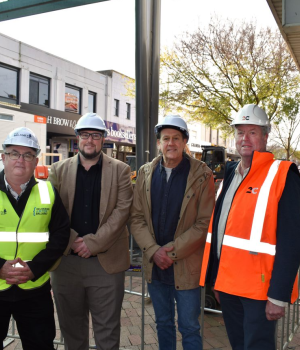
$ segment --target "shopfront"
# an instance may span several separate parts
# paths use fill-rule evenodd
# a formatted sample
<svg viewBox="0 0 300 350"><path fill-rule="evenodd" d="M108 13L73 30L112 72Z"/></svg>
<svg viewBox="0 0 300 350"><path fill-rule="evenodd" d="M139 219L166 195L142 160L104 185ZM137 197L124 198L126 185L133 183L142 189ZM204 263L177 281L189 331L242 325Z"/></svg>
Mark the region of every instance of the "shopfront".
<svg viewBox="0 0 300 350"><path fill-rule="evenodd" d="M74 130L78 120L82 116L78 114L50 109L45 107L22 103L20 111L33 114L35 119L47 124L46 143L46 153L58 153L62 154L62 160L73 156L78 152L78 145ZM126 126L104 120L107 130L107 135L103 149L103 150L107 155L126 162L126 155L135 155L135 150L136 138L135 127ZM47 158L47 161L51 163L57 161L59 157L51 156L51 158Z"/></svg>

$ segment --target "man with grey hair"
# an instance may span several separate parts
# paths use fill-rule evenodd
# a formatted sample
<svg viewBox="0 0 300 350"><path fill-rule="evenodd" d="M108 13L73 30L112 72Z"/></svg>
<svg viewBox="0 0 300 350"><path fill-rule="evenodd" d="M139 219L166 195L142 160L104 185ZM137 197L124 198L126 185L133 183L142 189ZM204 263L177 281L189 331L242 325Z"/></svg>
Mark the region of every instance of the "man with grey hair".
<svg viewBox="0 0 300 350"><path fill-rule="evenodd" d="M277 320L284 316L286 303L297 301L298 295L296 277L300 261L300 237L299 233L300 219L300 183L299 174L293 162L275 160L273 154L266 151L267 141L270 130L269 118L264 110L253 104L244 106L236 115L231 125L235 128L236 148L241 157L241 162L227 162L224 178L210 225L204 255L200 280L202 287L206 282L214 287L215 295L221 306L228 335L233 350L276 350L275 330Z"/></svg>
<svg viewBox="0 0 300 350"><path fill-rule="evenodd" d="M51 294L50 277L48 271L56 261L60 258L67 246L69 238L69 221L67 213L57 192L49 181L39 181L34 178L34 170L38 162L37 156L41 152L38 140L32 131L24 126L14 130L9 134L2 145L4 152L2 156L4 170L0 174L0 311L0 349L8 331L11 315L15 319L22 344L23 350L54 350L53 343L56 331L55 327L53 302Z"/></svg>

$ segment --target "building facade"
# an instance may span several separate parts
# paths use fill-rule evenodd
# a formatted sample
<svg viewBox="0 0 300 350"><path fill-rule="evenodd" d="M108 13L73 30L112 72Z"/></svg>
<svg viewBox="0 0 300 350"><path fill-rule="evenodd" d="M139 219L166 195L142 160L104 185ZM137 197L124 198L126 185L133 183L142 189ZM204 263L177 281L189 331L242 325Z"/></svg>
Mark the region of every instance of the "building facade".
<svg viewBox="0 0 300 350"><path fill-rule="evenodd" d="M111 156L126 160L126 153L135 153L135 99L126 95L126 83L131 79L115 71L96 72L48 53L4 35L0 34L0 142L14 128L25 126L33 130L41 144L42 153L60 153L65 158L72 156L78 151L74 128L79 118L87 112L94 112L100 115L105 122L108 132L104 151ZM48 161L52 162L54 157L49 157Z"/></svg>

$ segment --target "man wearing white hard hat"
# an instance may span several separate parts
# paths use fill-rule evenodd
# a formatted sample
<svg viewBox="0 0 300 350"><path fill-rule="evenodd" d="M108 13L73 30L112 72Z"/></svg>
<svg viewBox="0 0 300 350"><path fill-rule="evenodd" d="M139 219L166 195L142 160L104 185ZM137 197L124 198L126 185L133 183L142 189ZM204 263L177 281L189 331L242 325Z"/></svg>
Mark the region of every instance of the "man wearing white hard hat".
<svg viewBox="0 0 300 350"><path fill-rule="evenodd" d="M34 170L38 162L40 148L37 138L30 129L23 127L14 130L8 135L2 145L4 152L2 156L4 169L0 174L0 335L1 345L7 334L11 315L15 319L24 350L54 350L53 342L55 337L54 309L50 290L50 277L48 271L61 256L66 248L69 240L69 221L67 213L57 192L48 181L41 181L34 178Z"/></svg>
<svg viewBox="0 0 300 350"><path fill-rule="evenodd" d="M131 211L130 228L133 235L143 252L143 267L155 313L158 339L160 350L175 350L177 341L176 337L175 314L175 299L177 304L178 328L182 336L183 350L202 350L203 346L200 331L199 319L200 313L200 290L199 286L200 268L209 222L213 208L215 193L212 172L206 164L189 156L184 152L189 136L186 122L179 115L167 115L162 122L156 125L155 132L157 139L157 146L161 154L150 163L145 164L140 169L135 187L133 205Z"/></svg>
<svg viewBox="0 0 300 350"><path fill-rule="evenodd" d="M220 302L229 339L233 350L276 350L275 332L277 320L284 316L286 303L297 301L298 291L296 277L300 261L300 176L293 162L276 160L272 153L266 151L267 141L270 130L269 118L263 109L253 104L244 106L236 115L231 125L235 128L236 148L241 157L241 162L227 162L223 182L210 224L203 260L200 283L203 287L206 282L214 287L216 298Z"/></svg>
<svg viewBox="0 0 300 350"><path fill-rule="evenodd" d="M51 168L49 179L57 189L68 212L71 223L71 236L68 250L57 268L52 274L52 283L61 330L68 350L89 350L89 312L91 312L95 342L98 350L118 350L120 341L120 317L124 291L125 270L130 266L128 232L126 225L132 200L132 187L130 177L130 167L121 161L109 157L102 152L103 143L107 133L105 124L101 117L94 113L87 113L79 119L75 129L78 142L79 154L73 157L53 164Z"/></svg>

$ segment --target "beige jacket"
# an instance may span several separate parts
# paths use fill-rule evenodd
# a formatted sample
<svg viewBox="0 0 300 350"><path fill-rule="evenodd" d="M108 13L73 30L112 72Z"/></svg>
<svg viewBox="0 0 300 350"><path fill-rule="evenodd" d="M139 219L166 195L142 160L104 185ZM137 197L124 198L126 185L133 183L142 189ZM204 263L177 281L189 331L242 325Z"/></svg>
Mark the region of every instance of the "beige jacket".
<svg viewBox="0 0 300 350"><path fill-rule="evenodd" d="M128 231L126 226L129 216L133 193L130 177L130 167L122 162L102 154L102 167L101 190L99 221L99 226L96 234L88 234L82 238L93 255L97 255L99 261L106 272L110 274L125 271L130 266L129 250ZM49 179L59 193L70 218L71 218L75 193L76 179L78 163L78 154L77 156L52 164ZM67 256L70 251L70 247L78 235L75 230L71 230L70 241L65 253Z"/></svg>
<svg viewBox="0 0 300 350"><path fill-rule="evenodd" d="M168 253L169 257L174 261L174 268L175 288L181 290L186 290L195 288L199 286L200 271L208 227L214 205L215 197L214 183L213 179L212 172L204 163L188 156L191 166L187 181L185 193L181 208L180 217L173 241L168 243L166 246L173 246L174 250ZM152 271L153 266L152 255L161 247L156 243L151 216L151 183L153 171L160 161L162 157L157 157L150 163L146 164L140 168L134 191L134 196L130 220L130 230L143 252L143 267L147 282L151 283Z"/></svg>

